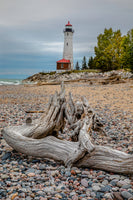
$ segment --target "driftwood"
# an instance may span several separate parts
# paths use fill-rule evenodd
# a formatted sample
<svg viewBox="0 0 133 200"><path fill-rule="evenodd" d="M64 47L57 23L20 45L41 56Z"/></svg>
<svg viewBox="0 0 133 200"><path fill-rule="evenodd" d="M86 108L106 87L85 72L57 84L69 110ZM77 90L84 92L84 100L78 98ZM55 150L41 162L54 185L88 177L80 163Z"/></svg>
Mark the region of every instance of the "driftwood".
<svg viewBox="0 0 133 200"><path fill-rule="evenodd" d="M81 102L74 102L70 92L68 99L66 98L64 84L61 84L61 93L56 93L50 97L48 106L47 111L40 119L34 121L30 118L26 119L26 123L22 126L10 127L5 128L2 130L3 136L7 143L15 150L28 155L38 157L53 159L56 161L59 161L64 164L68 167L74 166L81 167L87 167L109 171L119 173L129 174L133 174L133 156L117 150L112 149L109 147L103 146L99 146L92 144L90 136L91 130L94 130L102 132L105 134L101 123L93 109L89 106L88 102L85 97L81 97ZM66 126L69 132L71 130L71 136L70 141L62 140L58 137L59 132L63 132L63 131Z"/></svg>

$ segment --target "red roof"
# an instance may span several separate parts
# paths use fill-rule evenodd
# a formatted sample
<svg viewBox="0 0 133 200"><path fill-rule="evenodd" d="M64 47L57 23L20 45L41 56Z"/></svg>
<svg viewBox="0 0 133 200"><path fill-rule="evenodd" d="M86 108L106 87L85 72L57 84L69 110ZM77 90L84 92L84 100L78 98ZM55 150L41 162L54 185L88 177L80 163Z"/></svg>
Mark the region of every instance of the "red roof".
<svg viewBox="0 0 133 200"><path fill-rule="evenodd" d="M70 60L62 59L60 60L58 60L57 63L70 63Z"/></svg>
<svg viewBox="0 0 133 200"><path fill-rule="evenodd" d="M72 26L70 23L70 21L67 22L69 23L64 26Z"/></svg>

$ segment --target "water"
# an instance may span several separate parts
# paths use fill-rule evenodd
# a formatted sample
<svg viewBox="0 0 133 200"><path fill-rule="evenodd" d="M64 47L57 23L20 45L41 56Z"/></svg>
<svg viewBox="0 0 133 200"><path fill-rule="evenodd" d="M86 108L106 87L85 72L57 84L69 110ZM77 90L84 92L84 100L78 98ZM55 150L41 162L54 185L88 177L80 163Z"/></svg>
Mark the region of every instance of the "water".
<svg viewBox="0 0 133 200"><path fill-rule="evenodd" d="M22 79L0 79L0 85L18 85L22 84Z"/></svg>

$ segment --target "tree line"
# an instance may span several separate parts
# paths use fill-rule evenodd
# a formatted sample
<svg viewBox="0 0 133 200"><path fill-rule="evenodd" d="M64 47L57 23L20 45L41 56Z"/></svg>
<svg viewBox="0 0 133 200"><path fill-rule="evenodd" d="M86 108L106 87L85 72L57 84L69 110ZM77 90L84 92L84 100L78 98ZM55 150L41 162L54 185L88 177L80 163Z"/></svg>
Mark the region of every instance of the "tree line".
<svg viewBox="0 0 133 200"><path fill-rule="evenodd" d="M102 71L116 70L119 69L130 69L133 73L133 29L132 29L129 31L128 31L127 35L122 36L121 32L120 30L114 31L113 32L112 28L108 29L105 28L103 34L99 34L97 38L97 44L94 48L95 55L94 57L90 57L88 63L87 63L85 55L83 58L82 63L82 68L80 69L98 69ZM78 71L80 68L78 62L77 62L75 67Z"/></svg>

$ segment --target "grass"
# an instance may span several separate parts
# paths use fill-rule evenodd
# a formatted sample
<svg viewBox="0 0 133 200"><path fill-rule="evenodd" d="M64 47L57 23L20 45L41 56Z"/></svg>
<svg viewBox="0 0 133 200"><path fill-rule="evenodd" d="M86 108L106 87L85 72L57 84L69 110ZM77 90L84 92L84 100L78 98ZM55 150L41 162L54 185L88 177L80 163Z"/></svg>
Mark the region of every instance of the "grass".
<svg viewBox="0 0 133 200"><path fill-rule="evenodd" d="M59 74L63 75L64 74L78 73L87 72L88 73L92 73L90 72L97 73L101 71L99 70L92 69L89 69L85 70L76 70L66 71L58 73ZM52 75L56 74L56 71L52 71L50 72L41 72L38 74L45 75Z"/></svg>

